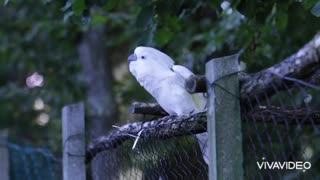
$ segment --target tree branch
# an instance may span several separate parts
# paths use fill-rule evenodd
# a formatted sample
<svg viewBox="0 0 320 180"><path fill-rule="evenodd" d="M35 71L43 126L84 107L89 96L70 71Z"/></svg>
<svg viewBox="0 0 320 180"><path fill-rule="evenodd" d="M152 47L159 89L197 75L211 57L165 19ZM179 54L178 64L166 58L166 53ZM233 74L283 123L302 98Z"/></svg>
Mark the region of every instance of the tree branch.
<svg viewBox="0 0 320 180"><path fill-rule="evenodd" d="M249 98L247 97L253 98L262 94L272 94L275 85L279 90L283 90L287 87L282 86L289 83L284 83L285 79L282 77L289 77L299 79L308 79L319 69L320 65L320 34L317 34L313 39L296 53L287 58L282 62L264 70L254 74L247 76L241 86L240 94L242 99Z"/></svg>
<svg viewBox="0 0 320 180"><path fill-rule="evenodd" d="M186 90L190 93L202 93L207 92L207 81L205 75L192 75L186 80L185 85Z"/></svg>
<svg viewBox="0 0 320 180"><path fill-rule="evenodd" d="M180 136L201 133L206 131L206 112L202 112L189 116L168 116L151 121L130 123L123 126L119 127L117 131L112 132L109 136L101 136L96 140L90 143L86 151L86 163L88 163L100 152L112 149L117 147L121 145L125 140L136 138L141 131L140 138L151 138L156 139L158 138L163 139Z"/></svg>
<svg viewBox="0 0 320 180"><path fill-rule="evenodd" d="M284 84L291 85L283 82L288 80L282 77L288 77L305 80L311 83L316 84L320 84L320 42L320 34L317 34L313 39L296 53L292 55L278 64L266 69L256 73L252 74L239 74L240 83L241 87L240 92L241 99L245 99L258 97L264 94L272 95L275 86L279 91L285 89ZM206 92L206 80L205 76L191 76L186 82L185 86L187 90L191 93L202 92Z"/></svg>
<svg viewBox="0 0 320 180"><path fill-rule="evenodd" d="M261 106L256 110L254 110L247 113L243 119L255 120L261 122L275 122L278 124L284 123L287 124L298 124L296 125L305 124L320 124L320 111L318 110L313 111L310 109L300 108L302 109L285 109L278 107L269 107Z"/></svg>
<svg viewBox="0 0 320 180"><path fill-rule="evenodd" d="M130 113L135 114L141 114L152 115L161 116L165 116L170 115L157 103L151 103L137 102L133 102L130 107Z"/></svg>

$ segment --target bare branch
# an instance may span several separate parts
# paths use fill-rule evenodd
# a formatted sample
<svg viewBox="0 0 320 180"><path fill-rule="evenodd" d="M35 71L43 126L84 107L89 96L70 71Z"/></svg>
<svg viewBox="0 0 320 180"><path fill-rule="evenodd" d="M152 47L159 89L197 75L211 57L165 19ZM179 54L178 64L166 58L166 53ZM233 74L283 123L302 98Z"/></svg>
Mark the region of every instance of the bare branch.
<svg viewBox="0 0 320 180"><path fill-rule="evenodd" d="M88 163L100 152L112 149L117 147L127 140L138 136L138 133L142 131L139 138L152 138L154 139L159 138L163 139L180 136L201 133L206 131L206 112L203 112L189 116L168 116L158 119L150 121L130 123L125 125L118 128L118 130L113 132L109 135L100 137L96 140L90 143L86 151L86 162Z"/></svg>
<svg viewBox="0 0 320 180"><path fill-rule="evenodd" d="M135 114L141 114L152 115L161 116L165 116L170 115L157 103L151 103L137 102L133 102L130 107L130 113Z"/></svg>
<svg viewBox="0 0 320 180"><path fill-rule="evenodd" d="M186 80L185 85L186 90L190 93L197 93L206 92L207 90L207 81L205 76L203 75L192 75Z"/></svg>
<svg viewBox="0 0 320 180"><path fill-rule="evenodd" d="M314 111L310 109L301 108L299 109L286 109L278 107L269 107L261 106L255 110L254 110L247 113L243 119L247 119L254 120L260 122L274 122L278 124L284 123L287 124L293 124L297 125L304 124L320 124L320 111L316 110Z"/></svg>

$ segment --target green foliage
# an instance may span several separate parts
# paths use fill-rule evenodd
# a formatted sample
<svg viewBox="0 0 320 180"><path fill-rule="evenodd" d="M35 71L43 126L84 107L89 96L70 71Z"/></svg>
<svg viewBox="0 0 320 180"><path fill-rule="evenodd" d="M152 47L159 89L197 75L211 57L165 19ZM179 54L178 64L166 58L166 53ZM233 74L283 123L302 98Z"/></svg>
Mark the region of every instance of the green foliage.
<svg viewBox="0 0 320 180"><path fill-rule="evenodd" d="M83 11L84 13L85 7L85 0L72 0L72 8L73 12L77 15L82 15Z"/></svg>
<svg viewBox="0 0 320 180"><path fill-rule="evenodd" d="M305 9L309 10L310 9L319 1L317 0L307 0L309 1L304 1L302 2L304 7L305 7Z"/></svg>

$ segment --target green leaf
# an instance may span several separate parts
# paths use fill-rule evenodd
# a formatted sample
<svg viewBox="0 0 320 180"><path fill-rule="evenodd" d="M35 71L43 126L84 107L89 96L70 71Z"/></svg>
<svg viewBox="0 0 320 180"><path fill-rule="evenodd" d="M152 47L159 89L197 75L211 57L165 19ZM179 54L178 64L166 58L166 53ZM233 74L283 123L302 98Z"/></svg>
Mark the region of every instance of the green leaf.
<svg viewBox="0 0 320 180"><path fill-rule="evenodd" d="M304 0L303 3L304 8L308 10L312 8L318 1L319 0Z"/></svg>
<svg viewBox="0 0 320 180"><path fill-rule="evenodd" d="M72 8L75 14L78 15L82 15L82 14L86 7L85 6L85 0L73 0L72 3Z"/></svg>
<svg viewBox="0 0 320 180"><path fill-rule="evenodd" d="M153 2L149 0L136 0L136 3L139 5L145 6L150 4L151 3Z"/></svg>
<svg viewBox="0 0 320 180"><path fill-rule="evenodd" d="M169 18L166 18L164 19L168 22L166 22L170 28L171 29L174 31L179 31L181 29L180 20L178 17L173 16L169 16Z"/></svg>
<svg viewBox="0 0 320 180"><path fill-rule="evenodd" d="M275 16L277 29L282 32L285 31L288 23L288 4L286 3L278 3L277 5L276 14Z"/></svg>
<svg viewBox="0 0 320 180"><path fill-rule="evenodd" d="M108 18L105 16L97 14L94 14L92 17L91 25L95 26L105 24L107 22Z"/></svg>
<svg viewBox="0 0 320 180"><path fill-rule="evenodd" d="M156 43L160 46L162 46L168 43L172 38L174 34L175 33L171 32L168 28L164 28L157 30L155 39Z"/></svg>
<svg viewBox="0 0 320 180"><path fill-rule="evenodd" d="M103 8L105 11L109 11L115 8L115 6L116 8L119 3L119 1L117 0L109 0L105 6L103 6Z"/></svg>
<svg viewBox="0 0 320 180"><path fill-rule="evenodd" d="M320 1L318 1L315 6L311 9L311 12L314 16L319 17L320 17Z"/></svg>

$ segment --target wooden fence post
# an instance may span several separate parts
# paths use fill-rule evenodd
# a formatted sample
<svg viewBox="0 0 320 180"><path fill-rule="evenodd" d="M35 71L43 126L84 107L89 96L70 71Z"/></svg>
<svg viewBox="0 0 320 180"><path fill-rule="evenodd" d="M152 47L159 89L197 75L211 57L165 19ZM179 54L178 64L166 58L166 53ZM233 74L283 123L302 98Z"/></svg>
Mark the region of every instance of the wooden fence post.
<svg viewBox="0 0 320 180"><path fill-rule="evenodd" d="M8 135L8 130L1 130L0 133L0 179L3 180L8 180L10 179L9 172L9 154L7 141Z"/></svg>
<svg viewBox="0 0 320 180"><path fill-rule="evenodd" d="M75 179L80 180L86 180L85 152L85 131L84 108L84 103L79 103L70 105L64 107L62 111L62 122L63 128L62 126L63 140L63 180L71 180Z"/></svg>
<svg viewBox="0 0 320 180"><path fill-rule="evenodd" d="M240 180L244 178L243 169L243 156L242 143L241 124L240 113L239 90L239 82L237 73L239 70L238 59L238 55L224 57L213 59L206 64L206 77L208 81L208 96L209 100L208 105L208 132L209 136L208 140L209 146L209 180L229 180L238 179Z"/></svg>

